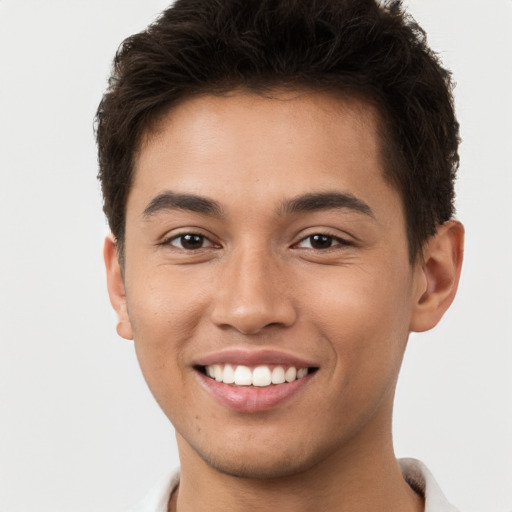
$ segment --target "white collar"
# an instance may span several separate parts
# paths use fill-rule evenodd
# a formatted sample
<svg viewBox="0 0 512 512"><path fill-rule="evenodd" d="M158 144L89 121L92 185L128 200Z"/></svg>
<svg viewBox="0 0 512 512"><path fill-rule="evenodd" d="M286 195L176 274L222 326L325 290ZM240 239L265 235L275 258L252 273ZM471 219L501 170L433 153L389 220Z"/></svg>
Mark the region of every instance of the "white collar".
<svg viewBox="0 0 512 512"><path fill-rule="evenodd" d="M407 482L415 491L424 496L425 500L425 508L424 512L458 512L456 508L449 504L431 473L425 465L419 460L411 458L404 458L398 460L404 478Z"/></svg>

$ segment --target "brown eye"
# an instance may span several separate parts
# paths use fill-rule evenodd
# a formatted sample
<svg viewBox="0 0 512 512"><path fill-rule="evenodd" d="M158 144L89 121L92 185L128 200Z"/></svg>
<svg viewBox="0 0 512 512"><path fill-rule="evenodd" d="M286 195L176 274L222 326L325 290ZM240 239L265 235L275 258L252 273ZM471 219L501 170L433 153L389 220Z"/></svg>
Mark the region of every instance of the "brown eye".
<svg viewBox="0 0 512 512"><path fill-rule="evenodd" d="M191 233L187 233L175 237L169 241L169 244L175 247L186 250L196 250L212 246L212 243L205 236L197 234Z"/></svg>
<svg viewBox="0 0 512 512"><path fill-rule="evenodd" d="M310 237L310 244L312 248L317 249L325 249L331 247L333 243L333 237L325 235L319 234L315 235L313 235Z"/></svg>
<svg viewBox="0 0 512 512"><path fill-rule="evenodd" d="M309 236L303 239L298 243L296 247L301 248L311 249L318 250L322 250L329 249L336 246L346 246L351 245L349 242L338 237L333 236L325 234L318 233Z"/></svg>

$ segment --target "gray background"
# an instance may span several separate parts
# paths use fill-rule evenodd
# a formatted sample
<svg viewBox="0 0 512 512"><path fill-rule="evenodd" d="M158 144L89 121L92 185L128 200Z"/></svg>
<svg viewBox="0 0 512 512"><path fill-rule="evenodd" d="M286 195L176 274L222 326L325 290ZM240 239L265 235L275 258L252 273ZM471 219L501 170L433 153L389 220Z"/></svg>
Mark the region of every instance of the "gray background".
<svg viewBox="0 0 512 512"><path fill-rule="evenodd" d="M132 344L117 337L105 289L101 250L106 227L101 210L92 122L116 47L124 37L145 27L168 3L161 0L0 0L0 509L4 512L119 511L142 495L162 473L178 464L172 429L146 389L136 363ZM415 456L427 462L450 500L465 512L508 512L512 510L512 348L512 236L510 151L512 131L511 66L512 1L413 0L405 3L428 32L431 44L455 74L458 114L462 127L461 168L458 189L458 215L467 227L466 259L458 298L440 325L430 333L412 336L398 390L394 429L398 456Z"/></svg>

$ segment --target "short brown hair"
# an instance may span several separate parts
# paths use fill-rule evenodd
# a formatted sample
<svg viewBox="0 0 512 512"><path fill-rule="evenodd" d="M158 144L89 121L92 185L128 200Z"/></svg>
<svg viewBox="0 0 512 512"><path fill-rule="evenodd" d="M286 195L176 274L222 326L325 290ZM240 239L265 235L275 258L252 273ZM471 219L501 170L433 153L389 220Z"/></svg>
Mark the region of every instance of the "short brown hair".
<svg viewBox="0 0 512 512"><path fill-rule="evenodd" d="M243 88L261 93L276 87L328 89L367 97L378 109L383 123L381 129L387 179L396 187L402 198L405 212L411 262L418 256L424 242L436 232L437 226L453 217L454 181L458 163L458 124L455 118L450 74L427 45L425 33L404 10L399 0L381 4L373 0L178 0L144 31L127 38L117 52L107 90L97 110L96 127L99 157L99 174L104 200L104 210L122 258L124 237L126 202L133 178L134 156L143 134L147 133L161 114L186 97L202 93L222 94L234 89Z"/></svg>

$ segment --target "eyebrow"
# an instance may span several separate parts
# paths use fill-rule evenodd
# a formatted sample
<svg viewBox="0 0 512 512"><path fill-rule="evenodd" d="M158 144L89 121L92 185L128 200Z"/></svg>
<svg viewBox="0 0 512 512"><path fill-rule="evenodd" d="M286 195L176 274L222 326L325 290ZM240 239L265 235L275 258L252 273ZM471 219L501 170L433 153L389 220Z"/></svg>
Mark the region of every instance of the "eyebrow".
<svg viewBox="0 0 512 512"><path fill-rule="evenodd" d="M358 212L374 218L374 214L370 206L350 193L330 192L320 192L301 195L283 203L278 211L280 215L335 209L346 209ZM153 198L143 212L143 218L148 219L161 211L172 210L186 210L207 215L222 217L223 211L219 203L212 199L202 196L165 191Z"/></svg>
<svg viewBox="0 0 512 512"><path fill-rule="evenodd" d="M374 214L369 205L352 194L347 192L342 193L338 192L322 192L318 193L311 193L302 195L285 202L282 207L280 213L287 214L302 212L318 211L332 209L347 209L375 218Z"/></svg>
<svg viewBox="0 0 512 512"><path fill-rule="evenodd" d="M162 211L171 210L186 210L207 215L215 216L219 217L223 215L223 211L218 202L206 197L190 194L183 194L170 191L166 191L154 197L145 209L142 216L147 219Z"/></svg>

